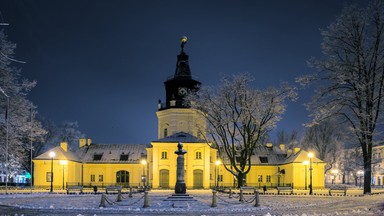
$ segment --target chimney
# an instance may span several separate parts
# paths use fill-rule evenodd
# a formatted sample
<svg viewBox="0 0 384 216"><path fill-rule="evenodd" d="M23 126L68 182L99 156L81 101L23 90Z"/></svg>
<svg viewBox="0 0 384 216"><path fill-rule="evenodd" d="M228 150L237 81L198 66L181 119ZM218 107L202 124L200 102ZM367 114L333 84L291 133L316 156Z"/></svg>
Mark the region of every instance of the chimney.
<svg viewBox="0 0 384 216"><path fill-rule="evenodd" d="M87 139L85 138L80 138L79 141L79 147L81 148L87 145Z"/></svg>
<svg viewBox="0 0 384 216"><path fill-rule="evenodd" d="M300 147L295 147L293 153L296 154L300 151Z"/></svg>
<svg viewBox="0 0 384 216"><path fill-rule="evenodd" d="M280 144L279 146L280 150L284 151L285 152L286 151L285 146L285 144Z"/></svg>
<svg viewBox="0 0 384 216"><path fill-rule="evenodd" d="M66 142L62 142L61 141L60 146L66 153L68 149L68 143Z"/></svg>
<svg viewBox="0 0 384 216"><path fill-rule="evenodd" d="M91 145L92 141L89 137L87 140L87 144L88 146Z"/></svg>

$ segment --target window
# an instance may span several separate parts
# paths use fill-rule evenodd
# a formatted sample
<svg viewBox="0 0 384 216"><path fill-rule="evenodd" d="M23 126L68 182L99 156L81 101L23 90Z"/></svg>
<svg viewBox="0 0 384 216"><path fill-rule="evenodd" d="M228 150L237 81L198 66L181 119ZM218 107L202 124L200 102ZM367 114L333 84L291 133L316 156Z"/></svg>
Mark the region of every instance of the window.
<svg viewBox="0 0 384 216"><path fill-rule="evenodd" d="M223 180L223 175L219 175L217 176L218 180L216 181L222 182Z"/></svg>
<svg viewBox="0 0 384 216"><path fill-rule="evenodd" d="M271 177L272 176L268 175L266 177L266 182L271 182Z"/></svg>
<svg viewBox="0 0 384 216"><path fill-rule="evenodd" d="M129 155L127 154L121 154L120 157L120 161L128 161L129 157Z"/></svg>
<svg viewBox="0 0 384 216"><path fill-rule="evenodd" d="M167 137L168 135L168 131L166 127L164 130L164 137Z"/></svg>
<svg viewBox="0 0 384 216"><path fill-rule="evenodd" d="M104 154L94 154L93 159L95 161L100 161L103 155Z"/></svg>
<svg viewBox="0 0 384 216"><path fill-rule="evenodd" d="M261 163L268 163L268 157L259 157Z"/></svg>
<svg viewBox="0 0 384 216"><path fill-rule="evenodd" d="M263 182L263 178L262 175L258 175L258 182Z"/></svg>
<svg viewBox="0 0 384 216"><path fill-rule="evenodd" d="M196 158L194 159L202 159L202 157L201 152L196 152Z"/></svg>
<svg viewBox="0 0 384 216"><path fill-rule="evenodd" d="M95 175L93 173L90 177L90 181L93 182L95 182Z"/></svg>
<svg viewBox="0 0 384 216"><path fill-rule="evenodd" d="M161 159L167 159L167 152L165 151L164 150L161 154Z"/></svg>
<svg viewBox="0 0 384 216"><path fill-rule="evenodd" d="M99 175L99 182L103 182L103 175Z"/></svg>
<svg viewBox="0 0 384 216"><path fill-rule="evenodd" d="M121 170L117 172L116 175L116 183L129 183L129 172L128 172L124 170Z"/></svg>

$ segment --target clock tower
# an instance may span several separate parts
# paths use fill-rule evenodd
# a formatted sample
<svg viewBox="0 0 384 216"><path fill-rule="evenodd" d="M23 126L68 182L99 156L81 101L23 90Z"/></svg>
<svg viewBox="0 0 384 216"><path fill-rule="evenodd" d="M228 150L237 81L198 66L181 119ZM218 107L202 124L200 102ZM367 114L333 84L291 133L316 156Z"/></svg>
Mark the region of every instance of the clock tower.
<svg viewBox="0 0 384 216"><path fill-rule="evenodd" d="M187 42L187 38L184 35L181 39L181 51L179 55L177 55L176 69L174 75L169 78L165 81L166 101L162 103L159 99L157 116L158 118L158 138L160 139L179 132L187 133L193 136L199 136L197 125L201 124L205 125L205 120L200 115L197 110L190 109L184 102L184 97L189 93L198 91L201 84L199 81L193 79L189 65L189 56L184 52L184 47Z"/></svg>

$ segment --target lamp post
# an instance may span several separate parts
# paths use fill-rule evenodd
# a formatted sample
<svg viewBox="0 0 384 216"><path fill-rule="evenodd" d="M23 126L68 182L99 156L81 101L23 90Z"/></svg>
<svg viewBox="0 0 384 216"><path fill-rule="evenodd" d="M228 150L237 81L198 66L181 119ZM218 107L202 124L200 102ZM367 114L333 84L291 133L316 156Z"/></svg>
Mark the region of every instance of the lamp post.
<svg viewBox="0 0 384 216"><path fill-rule="evenodd" d="M60 160L60 164L61 164L63 169L62 180L62 188L64 191L64 173L65 175L64 171L65 165L69 164L68 163L68 161L66 160Z"/></svg>
<svg viewBox="0 0 384 216"><path fill-rule="evenodd" d="M0 86L0 90L2 93L7 99L7 103L5 115L6 125L6 146L5 153L6 155L5 160L6 170L5 187L6 191L5 194L8 194L8 160L8 151L9 133L9 122L8 118L9 106L9 97Z"/></svg>
<svg viewBox="0 0 384 216"><path fill-rule="evenodd" d="M359 170L358 172L357 170L357 173L359 177L359 182L360 186L359 187L363 186L362 185L362 181L361 180L364 174L364 171L363 170Z"/></svg>
<svg viewBox="0 0 384 216"><path fill-rule="evenodd" d="M142 181L145 188L146 186L146 180L145 171L145 167L147 163L148 162L144 159L142 159L141 162L142 166L143 164L143 168Z"/></svg>
<svg viewBox="0 0 384 216"><path fill-rule="evenodd" d="M50 184L50 191L52 194L53 190L53 159L55 156L56 155L55 152L50 152L49 155L51 159L51 169Z"/></svg>
<svg viewBox="0 0 384 216"><path fill-rule="evenodd" d="M307 190L307 166L309 165L309 161L307 160L306 160L302 162L305 167L305 190Z"/></svg>
<svg viewBox="0 0 384 216"><path fill-rule="evenodd" d="M312 164L312 159L314 156L314 155L311 151L310 153L309 151L308 156L310 159L310 170L309 168L310 172L310 181L309 190L310 188L309 194L312 195L313 193L313 188L312 173L312 169L313 171Z"/></svg>
<svg viewBox="0 0 384 216"><path fill-rule="evenodd" d="M221 163L220 159L219 161L218 159L215 163L216 167L215 165L215 175L216 185L215 183L216 189L219 185L218 181L219 183L218 175L218 167Z"/></svg>

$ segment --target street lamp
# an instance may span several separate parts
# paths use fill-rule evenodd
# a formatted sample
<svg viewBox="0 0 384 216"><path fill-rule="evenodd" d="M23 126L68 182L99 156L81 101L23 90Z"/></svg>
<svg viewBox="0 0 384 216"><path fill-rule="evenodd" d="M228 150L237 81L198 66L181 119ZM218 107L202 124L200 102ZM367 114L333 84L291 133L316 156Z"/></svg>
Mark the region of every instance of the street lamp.
<svg viewBox="0 0 384 216"><path fill-rule="evenodd" d="M50 191L52 194L53 190L53 159L55 156L56 155L55 152L51 151L49 154L49 156L51 159L51 169L50 184Z"/></svg>
<svg viewBox="0 0 384 216"><path fill-rule="evenodd" d="M310 172L310 181L309 190L310 188L309 194L312 195L313 193L313 188L312 173L312 169L313 171L312 164L312 158L314 157L314 153L310 152L309 151L308 156L310 159L310 170L309 168Z"/></svg>
<svg viewBox="0 0 384 216"><path fill-rule="evenodd" d="M302 163L305 167L305 190L307 190L307 166L309 165L309 161L307 160L303 161Z"/></svg>
<svg viewBox="0 0 384 216"><path fill-rule="evenodd" d="M331 172L333 174L332 178L333 176L332 180L332 184L334 184L335 179L338 173L338 170L336 169L332 169Z"/></svg>
<svg viewBox="0 0 384 216"><path fill-rule="evenodd" d="M148 162L144 159L142 159L141 162L142 166L143 164L143 168L142 181L145 188L146 186L146 180L145 171L145 167L147 163Z"/></svg>
<svg viewBox="0 0 384 216"><path fill-rule="evenodd" d="M62 188L64 191L64 173L65 175L64 171L65 165L69 164L68 163L68 161L66 160L60 160L60 166L61 164L63 169L62 180Z"/></svg>
<svg viewBox="0 0 384 216"><path fill-rule="evenodd" d="M362 181L361 181L363 174L364 176L364 171L363 170L359 170L358 172L357 170L357 173L359 177L360 188L362 185Z"/></svg>
<svg viewBox="0 0 384 216"><path fill-rule="evenodd" d="M215 163L216 167L215 165L215 173L216 185L215 183L216 189L218 187L219 183L219 179L218 178L219 174L218 171L218 167L221 163L220 159L219 161L218 159Z"/></svg>

